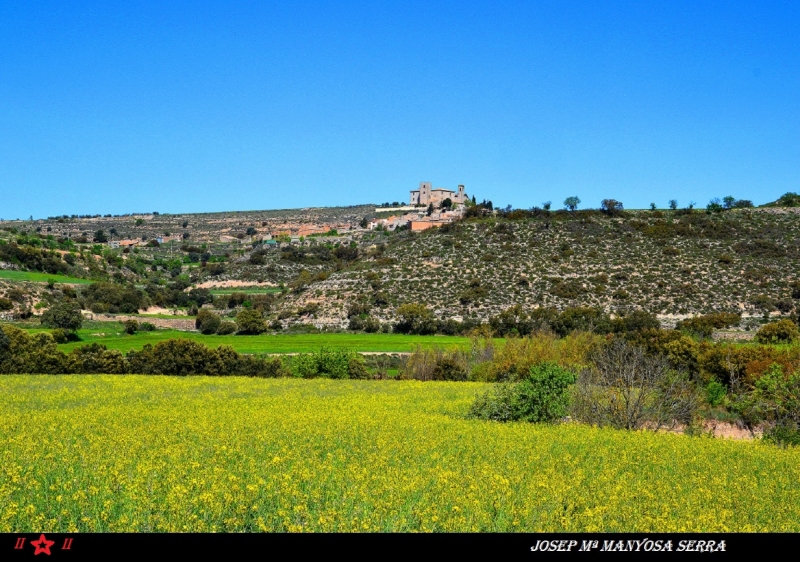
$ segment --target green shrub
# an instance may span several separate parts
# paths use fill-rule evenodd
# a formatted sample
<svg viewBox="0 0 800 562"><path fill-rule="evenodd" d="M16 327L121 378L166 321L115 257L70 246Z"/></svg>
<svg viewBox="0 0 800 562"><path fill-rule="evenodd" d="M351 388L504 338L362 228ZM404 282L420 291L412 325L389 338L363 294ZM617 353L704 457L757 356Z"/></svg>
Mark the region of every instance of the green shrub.
<svg viewBox="0 0 800 562"><path fill-rule="evenodd" d="M200 309L197 313L195 321L196 329L200 331L203 334L215 334L219 328L222 321L218 315L206 309Z"/></svg>
<svg viewBox="0 0 800 562"><path fill-rule="evenodd" d="M137 320L133 319L130 319L123 322L124 329L127 334L132 335L136 333L139 329L139 324Z"/></svg>
<svg viewBox="0 0 800 562"><path fill-rule="evenodd" d="M464 364L453 357L444 357L435 363L432 373L432 380L441 381L463 381L467 380L468 373Z"/></svg>
<svg viewBox="0 0 800 562"><path fill-rule="evenodd" d="M773 364L754 384L748 391L739 396L733 406L751 428L762 424L766 425L763 436L765 440L782 446L791 445L800 445L800 371L787 375L779 364Z"/></svg>
<svg viewBox="0 0 800 562"><path fill-rule="evenodd" d="M56 303L49 307L47 311L41 316L41 323L46 326L52 328L60 328L66 331L77 331L82 325L83 319L80 306L76 301L63 301Z"/></svg>
<svg viewBox="0 0 800 562"><path fill-rule="evenodd" d="M757 331L755 338L759 343L792 343L800 337L800 332L795 324L789 320L784 319L779 321L766 324Z"/></svg>
<svg viewBox="0 0 800 562"><path fill-rule="evenodd" d="M68 342L69 340L67 331L60 328L55 328L51 333L54 340L57 344L63 344Z"/></svg>
<svg viewBox="0 0 800 562"><path fill-rule="evenodd" d="M362 356L357 354L355 354L348 359L348 378L353 379L369 379L371 377L364 360Z"/></svg>
<svg viewBox="0 0 800 562"><path fill-rule="evenodd" d="M256 335L267 331L267 325L259 311L250 309L243 309L236 315L236 323L238 327L238 333L244 335Z"/></svg>
<svg viewBox="0 0 800 562"><path fill-rule="evenodd" d="M570 400L568 389L577 380L574 372L552 363L543 363L532 367L528 376L516 383L502 383L476 399L471 408L468 415L473 418L502 421L554 422L566 416Z"/></svg>
<svg viewBox="0 0 800 562"><path fill-rule="evenodd" d="M416 303L409 303L399 306L396 313L400 320L394 327L395 332L400 333L426 335L434 334L436 331L436 320L432 311L422 304Z"/></svg>
<svg viewBox="0 0 800 562"><path fill-rule="evenodd" d="M319 377L337 379L365 379L370 377L363 358L361 355L347 349L322 347L318 352L310 354L300 354L291 358L291 375L302 378L315 378Z"/></svg>
<svg viewBox="0 0 800 562"><path fill-rule="evenodd" d="M70 372L85 374L122 374L127 372L127 365L121 352L117 350L108 350L104 344L93 343L73 350L67 357L69 365L68 370Z"/></svg>
<svg viewBox="0 0 800 562"><path fill-rule="evenodd" d="M706 401L712 406L717 406L722 403L726 395L727 391L726 387L720 382L716 380L711 380L706 387Z"/></svg>
<svg viewBox="0 0 800 562"><path fill-rule="evenodd" d="M12 310L14 306L12 301L8 298L0 297L0 311L3 311Z"/></svg>
<svg viewBox="0 0 800 562"><path fill-rule="evenodd" d="M149 322L141 322L139 326L139 331L149 332L150 331L155 331L157 327L153 324Z"/></svg>
<svg viewBox="0 0 800 562"><path fill-rule="evenodd" d="M237 325L233 322L226 321L222 321L217 329L216 334L221 335L229 335L235 333L237 330Z"/></svg>
<svg viewBox="0 0 800 562"><path fill-rule="evenodd" d="M741 323L741 315L736 313L728 313L722 312L696 316L692 318L678 322L676 325L676 329L703 337L710 337L715 329L720 329L737 326Z"/></svg>

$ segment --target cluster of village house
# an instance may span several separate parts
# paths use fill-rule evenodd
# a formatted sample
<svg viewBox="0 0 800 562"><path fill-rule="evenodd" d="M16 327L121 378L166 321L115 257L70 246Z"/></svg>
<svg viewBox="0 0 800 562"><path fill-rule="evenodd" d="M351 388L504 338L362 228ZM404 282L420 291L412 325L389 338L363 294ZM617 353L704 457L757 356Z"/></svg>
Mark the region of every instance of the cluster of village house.
<svg viewBox="0 0 800 562"><path fill-rule="evenodd" d="M455 191L444 188L433 188L431 182L420 182L419 189L410 191L409 206L394 208L400 214L369 221L367 228L373 230L380 228L391 231L401 227L407 227L412 231L420 231L450 223L462 217L468 197L462 184ZM309 236L325 234L335 230L339 235L347 236L358 227L348 223L332 224L284 223L272 227L268 233L260 233L255 236L234 236L227 234L219 234L219 241L225 243L239 242L244 243L251 243L256 240L260 240L267 245L277 245L279 239L283 238L293 243L299 242ZM108 245L113 248L129 248L141 245L146 245L148 241L137 239L111 240ZM163 236L155 239L160 244L173 241L182 242L181 236ZM446 200L451 201L449 208L444 205ZM383 212L390 210L384 208L375 210Z"/></svg>
<svg viewBox="0 0 800 562"><path fill-rule="evenodd" d="M463 216L466 202L468 198L463 185L459 185L456 191L443 188L433 188L431 182L420 182L419 189L410 191L409 206L395 209L406 212L398 215L370 221L368 227L372 229L383 228L387 230L394 230L400 227L406 226L412 231L419 231L440 226L457 220ZM444 204L448 199L451 205L448 209ZM379 211L386 211L386 209L375 209Z"/></svg>

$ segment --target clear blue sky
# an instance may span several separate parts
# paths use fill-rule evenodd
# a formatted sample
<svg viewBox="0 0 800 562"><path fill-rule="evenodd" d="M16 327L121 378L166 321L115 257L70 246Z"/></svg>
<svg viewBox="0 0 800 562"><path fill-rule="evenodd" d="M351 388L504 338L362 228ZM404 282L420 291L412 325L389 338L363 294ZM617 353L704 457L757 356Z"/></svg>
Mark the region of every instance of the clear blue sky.
<svg viewBox="0 0 800 562"><path fill-rule="evenodd" d="M448 188L463 182L468 192L503 206L528 207L578 194L585 207L597 207L604 197L620 199L629 209L676 198L681 206L730 194L759 204L800 188L800 2L567 2L467 2L344 2L55 2L9 1L0 2L0 218L80 213L187 212L325 206L403 200L423 179Z"/></svg>

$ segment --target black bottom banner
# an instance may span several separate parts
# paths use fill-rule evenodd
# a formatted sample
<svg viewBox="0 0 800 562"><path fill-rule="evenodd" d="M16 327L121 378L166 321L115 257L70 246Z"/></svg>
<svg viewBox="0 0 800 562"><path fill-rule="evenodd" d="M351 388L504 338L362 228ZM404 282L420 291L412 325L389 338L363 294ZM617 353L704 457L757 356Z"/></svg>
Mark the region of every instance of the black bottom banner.
<svg viewBox="0 0 800 562"><path fill-rule="evenodd" d="M109 559L132 556L153 556L189 560L219 556L229 560L276 555L345 556L349 558L372 558L389 555L430 556L503 557L510 560L563 559L635 558L641 556L676 559L686 557L718 560L744 556L767 555L780 552L794 552L800 536L788 534L479 534L150 534L120 534L0 533L0 560L30 559L67 560Z"/></svg>

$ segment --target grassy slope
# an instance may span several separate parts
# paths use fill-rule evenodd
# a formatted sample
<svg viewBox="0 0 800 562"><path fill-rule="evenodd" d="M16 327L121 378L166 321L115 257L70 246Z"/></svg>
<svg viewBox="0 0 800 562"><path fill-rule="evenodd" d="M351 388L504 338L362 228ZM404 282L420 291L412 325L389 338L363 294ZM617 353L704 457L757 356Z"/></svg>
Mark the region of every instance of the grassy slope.
<svg viewBox="0 0 800 562"><path fill-rule="evenodd" d="M486 387L478 384L374 381L278 380L77 375L79 376L0 376L0 532L209 531L684 531L800 531L800 448L783 450L753 442L738 442L673 435L593 429L577 425L542 426L471 421L462 417L474 395Z"/></svg>
<svg viewBox="0 0 800 562"><path fill-rule="evenodd" d="M0 270L0 278L19 281L42 282L44 283L52 280L58 283L81 284L88 284L94 282L91 280L61 275L25 271L9 270Z"/></svg>
<svg viewBox="0 0 800 562"><path fill-rule="evenodd" d="M213 347L229 345L241 353L291 353L316 351L323 347L345 347L355 351L374 352L401 352L412 351L416 345L431 346L454 346L467 344L470 339L463 337L437 336L413 336L397 334L354 334L344 333L322 334L264 334L256 336L240 336L236 335L220 336L173 330L160 330L152 332L139 332L132 336L123 333L120 323L105 323L100 327L95 327L78 331L82 341L64 344L59 346L64 352L94 342L102 343L110 349L125 351L142 348L147 343L154 344L172 338L186 338Z"/></svg>

